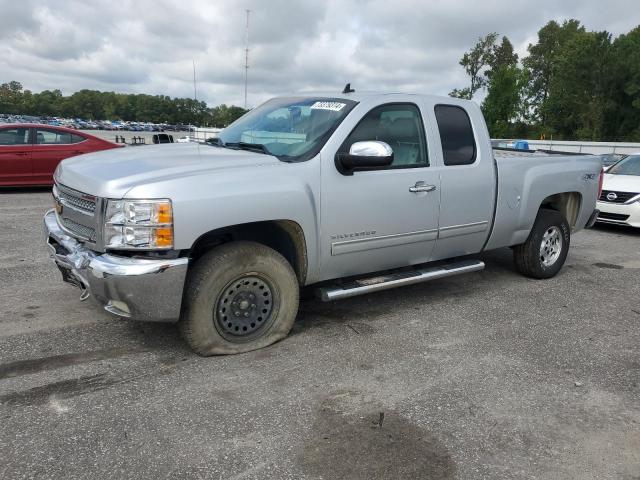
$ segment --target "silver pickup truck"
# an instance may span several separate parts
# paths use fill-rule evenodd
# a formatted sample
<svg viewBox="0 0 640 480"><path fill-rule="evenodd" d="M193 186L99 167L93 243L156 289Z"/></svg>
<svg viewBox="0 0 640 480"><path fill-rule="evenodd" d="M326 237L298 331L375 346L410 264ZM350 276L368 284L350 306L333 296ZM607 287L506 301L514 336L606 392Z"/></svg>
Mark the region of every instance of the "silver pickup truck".
<svg viewBox="0 0 640 480"><path fill-rule="evenodd" d="M483 269L484 263L470 257L486 250L512 246L517 271L534 278L551 278L564 265L571 234L594 223L601 171L599 156L495 156L480 108L470 101L421 95L345 92L341 94L322 94L274 98L246 114L207 143L160 145L101 152L64 160L55 172L54 208L44 216L46 240L64 280L82 288L82 299L92 296L109 312L118 316L151 321L178 321L184 337L193 350L202 355L237 353L261 348L287 336L297 315L300 289L315 291L322 300L328 301Z"/></svg>

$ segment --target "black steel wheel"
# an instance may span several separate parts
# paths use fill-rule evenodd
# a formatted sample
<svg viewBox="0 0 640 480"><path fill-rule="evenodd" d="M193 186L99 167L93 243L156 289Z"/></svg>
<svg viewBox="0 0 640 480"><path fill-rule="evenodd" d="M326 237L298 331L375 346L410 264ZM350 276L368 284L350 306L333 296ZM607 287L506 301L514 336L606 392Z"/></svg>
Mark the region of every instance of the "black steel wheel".
<svg viewBox="0 0 640 480"><path fill-rule="evenodd" d="M273 319L273 294L274 288L268 278L258 273L249 273L232 280L223 290L218 298L217 304L213 313L216 326L221 335L231 341L239 341L250 339L269 327Z"/></svg>

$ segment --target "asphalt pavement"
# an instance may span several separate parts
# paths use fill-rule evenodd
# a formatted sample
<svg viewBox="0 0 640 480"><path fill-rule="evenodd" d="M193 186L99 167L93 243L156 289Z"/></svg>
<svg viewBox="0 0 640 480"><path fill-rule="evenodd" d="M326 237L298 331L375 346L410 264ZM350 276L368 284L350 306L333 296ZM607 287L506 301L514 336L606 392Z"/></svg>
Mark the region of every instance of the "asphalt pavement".
<svg viewBox="0 0 640 480"><path fill-rule="evenodd" d="M289 338L263 350L235 356L200 358L186 348L173 325L130 322L109 316L91 300L80 302L79 291L63 283L43 244L41 218L51 202L48 190L0 190L0 479L218 478L223 479L640 479L640 230L600 226L575 235L565 268L553 279L535 282L514 272L509 248L482 254L488 268L481 272L327 304L306 299Z"/></svg>

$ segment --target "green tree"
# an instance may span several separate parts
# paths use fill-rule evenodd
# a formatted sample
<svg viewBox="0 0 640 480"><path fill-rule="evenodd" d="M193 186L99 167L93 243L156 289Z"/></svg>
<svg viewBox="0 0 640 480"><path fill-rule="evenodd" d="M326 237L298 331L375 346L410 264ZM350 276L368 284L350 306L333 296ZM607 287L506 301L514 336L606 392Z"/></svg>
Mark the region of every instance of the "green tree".
<svg viewBox="0 0 640 480"><path fill-rule="evenodd" d="M492 70L487 88L488 92L481 107L492 138L508 138L516 136L522 108L522 95L527 82L526 73L515 64L509 64Z"/></svg>
<svg viewBox="0 0 640 480"><path fill-rule="evenodd" d="M461 89L454 89L449 95L454 97L471 99L478 90L485 86L487 79L484 72L491 61L496 40L498 36L497 33L490 33L485 36L479 38L476 44L467 52L465 52L459 63L465 70L470 79L470 87Z"/></svg>
<svg viewBox="0 0 640 480"><path fill-rule="evenodd" d="M514 135L515 123L520 115L522 104L522 95L523 89L526 84L526 76L518 66L518 56L514 51L513 46L507 37L503 36L501 42L493 46L487 56L488 69L485 74L487 79L487 95L482 104L482 108L491 136L495 138L506 138Z"/></svg>
<svg viewBox="0 0 640 480"><path fill-rule="evenodd" d="M550 21L538 31L538 43L528 45L528 56L523 59L523 65L527 69L530 80L528 88L528 104L531 109L531 117L541 123L544 128L546 124L547 109L547 101L554 76L557 69L557 63L568 41L576 35L585 31L578 20L571 19L564 22L561 26L555 21Z"/></svg>
<svg viewBox="0 0 640 480"><path fill-rule="evenodd" d="M24 90L19 82L13 81L0 85L0 113L21 114L29 114L41 116L57 116L75 118L137 121L143 122L226 126L245 113L245 109L235 106L220 105L211 109L205 102L187 98L173 98L163 95L125 94L84 89L65 97L60 90L45 90L39 93Z"/></svg>
<svg viewBox="0 0 640 480"><path fill-rule="evenodd" d="M63 97L61 91L56 89L52 91L48 90L43 91L34 95L33 96L33 107L31 113L35 115L50 116L61 115L63 108Z"/></svg>
<svg viewBox="0 0 640 480"><path fill-rule="evenodd" d="M212 125L216 127L226 127L238 118L245 114L246 110L240 107L236 106L228 106L223 104L210 109L211 121Z"/></svg>
<svg viewBox="0 0 640 480"><path fill-rule="evenodd" d="M608 32L587 31L578 20L572 19L561 23L550 21L539 30L537 42L528 46L528 55L523 59L521 69L511 43L505 36L498 44L497 36L493 33L481 38L463 57L461 63L471 80L470 86L452 91L449 95L470 99L481 88L486 87L488 93L481 105L491 133L494 137L537 137L542 134L563 139L622 141L640 141L640 26L614 39Z"/></svg>
<svg viewBox="0 0 640 480"><path fill-rule="evenodd" d="M610 90L612 79L610 74L612 62L612 48L611 35L607 32L589 32L582 30L571 37L558 54L554 62L554 72L548 87L548 97L544 105L546 124L556 136L565 139L590 140L594 141L607 140L604 134L606 126L604 122L606 114L617 107L611 97Z"/></svg>
<svg viewBox="0 0 640 480"><path fill-rule="evenodd" d="M16 80L0 85L0 111L8 113L20 113L22 92L23 86L18 82Z"/></svg>
<svg viewBox="0 0 640 480"><path fill-rule="evenodd" d="M620 35L613 43L610 70L611 86L609 96L615 104L615 108L606 112L605 122L606 127L605 134L609 139L621 141L640 141L640 25L626 34Z"/></svg>
<svg viewBox="0 0 640 480"><path fill-rule="evenodd" d="M514 51L513 46L509 39L505 36L503 36L500 44L495 44L487 55L487 63L488 69L486 73L486 76L489 81L493 73L498 71L504 67L511 67L517 65L518 60L518 56Z"/></svg>

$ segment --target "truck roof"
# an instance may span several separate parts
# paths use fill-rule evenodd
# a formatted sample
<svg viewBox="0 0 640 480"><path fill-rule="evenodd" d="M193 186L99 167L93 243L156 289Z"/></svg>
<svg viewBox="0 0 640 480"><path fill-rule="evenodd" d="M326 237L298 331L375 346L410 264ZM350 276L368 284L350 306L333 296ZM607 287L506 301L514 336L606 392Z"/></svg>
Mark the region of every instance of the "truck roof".
<svg viewBox="0 0 640 480"><path fill-rule="evenodd" d="M339 91L323 91L317 92L313 91L311 92L295 92L288 95L284 95L284 97L311 97L326 98L345 99L359 102L377 97L404 96L414 96L427 99L434 101L445 101L451 103L473 103L472 101L446 96L430 95L417 93L395 92L367 91L356 91L349 93L343 93Z"/></svg>

